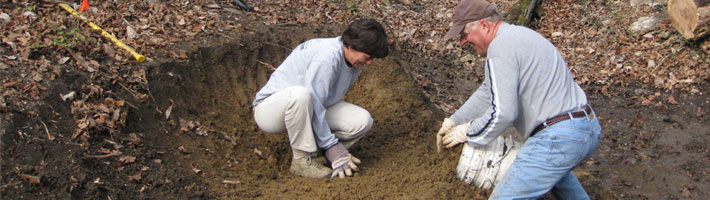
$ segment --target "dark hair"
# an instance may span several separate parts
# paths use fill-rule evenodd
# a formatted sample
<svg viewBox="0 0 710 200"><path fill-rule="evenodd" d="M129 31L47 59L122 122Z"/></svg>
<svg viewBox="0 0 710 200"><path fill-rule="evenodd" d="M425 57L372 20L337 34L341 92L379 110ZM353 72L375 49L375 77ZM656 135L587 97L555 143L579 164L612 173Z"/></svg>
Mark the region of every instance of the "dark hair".
<svg viewBox="0 0 710 200"><path fill-rule="evenodd" d="M377 58L383 58L387 56L389 52L387 40L387 36L382 25L374 19L360 19L351 23L342 34L342 38L343 44L347 47L366 53L372 57Z"/></svg>

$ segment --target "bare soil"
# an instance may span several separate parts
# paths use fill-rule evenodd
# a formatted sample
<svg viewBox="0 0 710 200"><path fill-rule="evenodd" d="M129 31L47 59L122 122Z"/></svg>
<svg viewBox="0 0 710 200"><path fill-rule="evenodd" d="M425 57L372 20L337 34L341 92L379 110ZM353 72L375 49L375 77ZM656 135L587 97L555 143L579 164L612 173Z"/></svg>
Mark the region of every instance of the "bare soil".
<svg viewBox="0 0 710 200"><path fill-rule="evenodd" d="M251 103L256 92L266 81L271 73L297 44L311 38L337 36L341 28L325 28L302 25L262 25L239 32L204 37L175 44L170 48L185 55L184 59L171 59L167 56L157 56L155 61L140 65L131 65L112 73L125 78L122 72L138 69L144 71L147 83L136 88L116 82L102 82L100 94L125 102L125 126L118 132L97 128L91 129L88 146L73 138L79 125L73 117L71 103L58 97L72 91L91 92L84 84L96 79L96 75L71 67L60 67L57 78L37 97L39 110L3 106L1 127L0 198L7 199L328 199L485 199L490 192L467 185L455 178L454 173L461 147L437 154L433 136L442 119L458 107L479 84L481 71L474 68L451 68L450 58L444 57L437 61L427 61L417 55L396 50L388 57L366 67L345 99L369 110L375 120L373 131L350 150L362 160L361 171L349 179L309 179L294 176L288 173L291 156L287 136L262 133L254 124ZM602 95L602 86L583 85L603 127L603 140L595 155L576 169L575 173L593 199L703 199L710 195L710 150L707 144L710 137L710 82L706 81L698 84L700 93L693 95L678 92L649 89L631 84L611 96ZM20 76L10 69L1 71L3 76ZM137 96L134 90L144 91L149 97Z"/></svg>
<svg viewBox="0 0 710 200"><path fill-rule="evenodd" d="M309 38L337 35L340 30L336 28L315 31L310 27L276 25L229 37L207 38L176 44L174 48L184 50L189 59L179 60L160 60L136 67L145 69L152 101L139 101L119 85L102 85L117 99L125 99L129 104L125 128L119 133L104 132L92 135L90 142L97 145L83 146L71 140L75 126L68 103L57 97L75 89L90 77L87 73L73 69L65 69L58 83L49 88L37 116L13 109L3 113L12 115L2 136L2 197L10 199L233 199L254 198L277 199L370 199L379 198L416 199L485 199L490 192L469 186L453 177L461 147L436 154L433 135L445 113L437 109L414 78L416 69L434 74L452 74L451 79L440 85L440 91L458 101L465 100L469 91L446 90L463 83L474 84L466 87L475 88L476 81L461 81L456 79L473 80L441 67L433 69L425 66L439 65L444 63L429 63L396 51L390 56L366 68L345 99L369 110L375 120L373 131L350 150L362 160L361 170L354 178L338 179L307 179L288 174L291 154L286 135L266 134L258 130L253 120L251 102L255 93L266 81L271 71L270 66L277 66L290 53L290 48ZM584 86L604 128L603 142L594 156L574 170L593 199L639 198L662 199L688 198L701 199L709 193L710 152L707 146L710 124L704 112L710 109L707 83L703 83L703 94L679 97L679 104L643 105L629 96L656 92L645 89L628 89L619 96L604 98L593 85ZM84 152L100 152L100 148L121 150L121 155L111 156L89 155ZM28 183L20 174L37 176L41 183ZM657 98L667 98L671 94L663 93ZM49 127L35 126L37 122L45 123ZM135 158L133 162L124 160L129 155ZM194 127L187 127L188 122L193 122ZM50 134L57 138L49 141Z"/></svg>

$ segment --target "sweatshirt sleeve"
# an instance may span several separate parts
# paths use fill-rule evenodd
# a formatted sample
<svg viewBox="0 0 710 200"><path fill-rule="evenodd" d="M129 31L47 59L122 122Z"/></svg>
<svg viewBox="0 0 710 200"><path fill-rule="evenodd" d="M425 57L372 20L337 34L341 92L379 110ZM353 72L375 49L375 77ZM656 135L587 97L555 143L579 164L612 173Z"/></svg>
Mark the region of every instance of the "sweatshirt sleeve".
<svg viewBox="0 0 710 200"><path fill-rule="evenodd" d="M339 142L331 132L326 120L326 108L324 104L326 101L330 91L330 87L336 82L336 67L334 63L328 62L321 60L312 60L310 63L305 76L305 86L310 91L313 99L313 106L312 127L315 135L317 145L322 148L328 149Z"/></svg>
<svg viewBox="0 0 710 200"><path fill-rule="evenodd" d="M516 66L508 60L497 57L487 58L485 66L487 79L489 84L481 88L488 90L491 95L486 104L487 108L482 115L470 122L469 129L466 134L468 138L469 145L476 147L486 145L495 139L506 130L509 125L513 123L518 114L518 95L519 71Z"/></svg>
<svg viewBox="0 0 710 200"><path fill-rule="evenodd" d="M474 119L480 117L485 112L489 105L490 93L489 86L488 88L489 83L488 78L484 78L483 82L478 88L469 98L454 114L449 117L456 124L462 124L465 122L469 122Z"/></svg>

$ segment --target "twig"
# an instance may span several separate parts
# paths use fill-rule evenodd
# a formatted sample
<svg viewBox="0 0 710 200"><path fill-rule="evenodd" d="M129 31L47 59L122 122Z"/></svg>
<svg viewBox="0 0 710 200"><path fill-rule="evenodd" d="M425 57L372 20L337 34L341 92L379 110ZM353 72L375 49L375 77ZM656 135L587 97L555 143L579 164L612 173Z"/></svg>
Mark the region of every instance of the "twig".
<svg viewBox="0 0 710 200"><path fill-rule="evenodd" d="M331 21L336 21L327 13L329 12L325 12L325 16Z"/></svg>
<svg viewBox="0 0 710 200"><path fill-rule="evenodd" d="M84 67L86 69L81 69L90 72L94 72L95 70L87 64L87 61L81 56L71 50L67 48L64 48L79 65Z"/></svg>
<svg viewBox="0 0 710 200"><path fill-rule="evenodd" d="M10 183L0 186L0 189L3 189L9 186L17 185L21 183L21 181L17 181L19 182Z"/></svg>
<svg viewBox="0 0 710 200"><path fill-rule="evenodd" d="M111 153L103 155L90 155L85 157L92 158L105 158L113 156L121 155L121 153L119 152L111 152Z"/></svg>
<svg viewBox="0 0 710 200"><path fill-rule="evenodd" d="M126 18L122 16L123 22L127 24L129 26L131 26L131 28L135 28L135 26L134 26L125 19Z"/></svg>
<svg viewBox="0 0 710 200"><path fill-rule="evenodd" d="M660 61L651 71L650 73L652 74L653 73L661 66L662 66L665 61L669 56L674 55L678 52L682 51L683 50L685 46L681 46L683 47L680 47L678 51L676 53L666 54Z"/></svg>
<svg viewBox="0 0 710 200"><path fill-rule="evenodd" d="M218 34L231 40L235 40L235 38L228 36L220 32L218 32Z"/></svg>
<svg viewBox="0 0 710 200"><path fill-rule="evenodd" d="M238 144L237 141L238 140L234 137L229 135L225 132L224 131L220 131L225 139L229 141L235 146Z"/></svg>
<svg viewBox="0 0 710 200"><path fill-rule="evenodd" d="M276 68L272 65L268 63L258 60L255 60L261 64L265 65L266 66L271 70L274 71L272 70L276 70Z"/></svg>
<svg viewBox="0 0 710 200"><path fill-rule="evenodd" d="M123 88L133 95L135 97L139 95L135 94L137 93L131 90L121 83L119 82L118 84Z"/></svg>
<svg viewBox="0 0 710 200"><path fill-rule="evenodd" d="M137 111L139 108L128 101L126 101L124 100L125 103L132 108L136 109Z"/></svg>
<svg viewBox="0 0 710 200"><path fill-rule="evenodd" d="M42 121L39 122L44 126L44 128L46 133L49 140L52 141L56 138L55 137L51 135L50 134L48 130L47 125Z"/></svg>
<svg viewBox="0 0 710 200"><path fill-rule="evenodd" d="M117 94L113 93L119 100L123 100L127 105L137 110L138 110L138 107L134 105L128 101L124 99L120 98L119 98ZM121 83L119 83L119 85L130 93L135 97L136 95L134 92L129 89L124 85Z"/></svg>
<svg viewBox="0 0 710 200"><path fill-rule="evenodd" d="M140 84L144 85L144 86L151 98L151 99L154 103L156 107L156 111L161 114L163 114L163 112L158 109L160 108L159 106L151 92L151 91L148 84L147 83L148 81L142 78L141 79L143 82Z"/></svg>

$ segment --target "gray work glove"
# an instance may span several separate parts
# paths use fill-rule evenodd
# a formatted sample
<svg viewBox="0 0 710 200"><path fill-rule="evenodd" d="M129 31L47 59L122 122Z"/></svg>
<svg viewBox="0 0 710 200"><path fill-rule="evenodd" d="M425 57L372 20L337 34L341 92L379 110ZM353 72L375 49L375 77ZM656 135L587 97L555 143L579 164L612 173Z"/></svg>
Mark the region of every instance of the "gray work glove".
<svg viewBox="0 0 710 200"><path fill-rule="evenodd" d="M436 143L437 147L437 152L441 152L442 138L448 130L456 126L456 125L453 121L446 117L442 123L441 127L437 133Z"/></svg>
<svg viewBox="0 0 710 200"><path fill-rule="evenodd" d="M339 178L343 178L346 176L353 176L353 171L357 171L359 170L356 164L360 164L362 162L350 154L346 148L340 143L339 143L327 150L326 151L326 158L331 162L331 166L333 171L331 177L332 178L338 176Z"/></svg>

